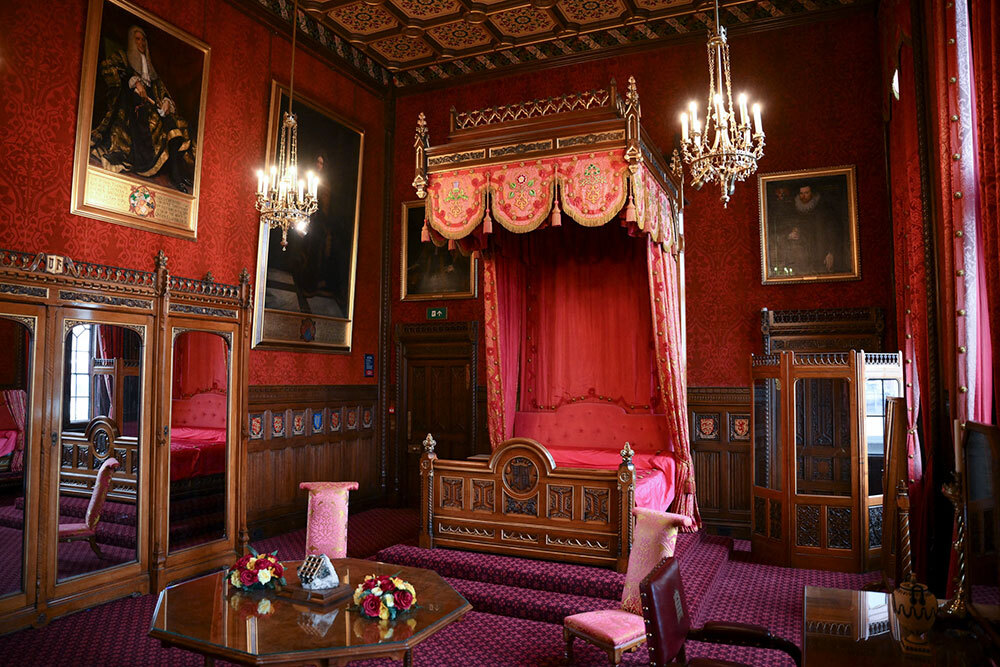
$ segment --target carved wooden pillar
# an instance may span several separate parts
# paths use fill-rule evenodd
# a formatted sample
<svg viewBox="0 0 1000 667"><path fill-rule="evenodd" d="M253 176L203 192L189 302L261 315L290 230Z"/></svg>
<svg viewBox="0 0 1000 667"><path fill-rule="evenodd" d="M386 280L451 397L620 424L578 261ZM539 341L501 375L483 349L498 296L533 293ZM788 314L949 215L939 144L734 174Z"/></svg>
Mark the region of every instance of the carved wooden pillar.
<svg viewBox="0 0 1000 667"><path fill-rule="evenodd" d="M433 513L434 475L433 464L437 457L435 450L436 443L431 434L428 433L423 443L423 453L420 460L421 490L420 505L420 523L419 546L423 548L433 548Z"/></svg>
<svg viewBox="0 0 1000 667"><path fill-rule="evenodd" d="M631 546L633 526L632 510L634 506L634 491L636 482L635 469L632 459L634 452L627 441L621 451L622 461L618 468L619 509L621 513L619 543L619 552L616 570L624 573L627 569Z"/></svg>

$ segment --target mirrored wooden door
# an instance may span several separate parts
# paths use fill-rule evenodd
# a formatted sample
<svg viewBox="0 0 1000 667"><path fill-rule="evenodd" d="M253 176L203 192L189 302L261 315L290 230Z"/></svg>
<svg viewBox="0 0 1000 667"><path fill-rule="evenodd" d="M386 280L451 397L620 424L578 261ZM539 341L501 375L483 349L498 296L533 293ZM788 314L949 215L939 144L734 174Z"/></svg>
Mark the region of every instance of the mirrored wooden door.
<svg viewBox="0 0 1000 667"><path fill-rule="evenodd" d="M44 307L0 302L0 543L4 556L4 567L0 567L0 616L33 614L30 607L36 599L35 573L37 564L38 480L40 453L40 434L32 425L41 423L44 401L40 400L42 370L38 362L40 350L44 350Z"/></svg>
<svg viewBox="0 0 1000 667"><path fill-rule="evenodd" d="M46 564L52 599L79 593L114 596L122 586L138 589L149 584L144 570L148 552L148 479L151 354L148 342L149 320L115 313L62 309L56 313L59 349L54 358L60 361L51 393L52 455L48 466L50 498L47 507L50 552Z"/></svg>

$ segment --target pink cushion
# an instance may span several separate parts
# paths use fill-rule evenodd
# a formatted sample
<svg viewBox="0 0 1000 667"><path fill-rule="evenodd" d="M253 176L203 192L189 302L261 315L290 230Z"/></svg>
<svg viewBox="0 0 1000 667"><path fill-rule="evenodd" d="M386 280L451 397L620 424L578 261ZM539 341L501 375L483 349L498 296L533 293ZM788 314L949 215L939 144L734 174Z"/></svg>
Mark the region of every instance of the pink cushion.
<svg viewBox="0 0 1000 667"><path fill-rule="evenodd" d="M84 523L73 523L71 524L60 524L58 530L58 538L61 540L77 537L90 537L96 533L95 529L89 527Z"/></svg>
<svg viewBox="0 0 1000 667"><path fill-rule="evenodd" d="M303 482L298 486L309 491L309 500L306 539L306 554L326 554L330 559L346 557L348 491L358 489L358 482Z"/></svg>
<svg viewBox="0 0 1000 667"><path fill-rule="evenodd" d="M644 635L645 631L643 616L620 610L599 610L567 616L564 620L565 626L602 642L615 646L619 646Z"/></svg>
<svg viewBox="0 0 1000 667"><path fill-rule="evenodd" d="M622 608L626 611L642 615L639 594L639 584L652 570L661 559L673 556L678 528L692 525L692 519L682 515L637 507L633 509L633 514L636 518L631 549L622 596Z"/></svg>
<svg viewBox="0 0 1000 667"><path fill-rule="evenodd" d="M627 440L636 452L670 452L672 448L668 435L665 415L639 414L628 414L618 405L584 402L564 405L553 412L516 412L513 436L534 439L546 446L591 448L620 450Z"/></svg>
<svg viewBox="0 0 1000 667"><path fill-rule="evenodd" d="M227 420L228 397L224 394L206 392L192 396L187 399L173 399L171 414L171 427L201 427L225 429Z"/></svg>
<svg viewBox="0 0 1000 667"><path fill-rule="evenodd" d="M101 466L98 472L94 488L88 506L85 520L88 527L94 530L98 524L108 491L112 480L112 476L119 466L119 462L113 457L108 457Z"/></svg>

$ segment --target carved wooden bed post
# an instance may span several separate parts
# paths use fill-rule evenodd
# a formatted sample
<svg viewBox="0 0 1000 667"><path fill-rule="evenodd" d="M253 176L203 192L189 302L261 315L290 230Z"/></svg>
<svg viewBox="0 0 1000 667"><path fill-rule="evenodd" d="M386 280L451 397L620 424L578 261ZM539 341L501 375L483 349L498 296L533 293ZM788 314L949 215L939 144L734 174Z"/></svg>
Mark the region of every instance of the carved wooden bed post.
<svg viewBox="0 0 1000 667"><path fill-rule="evenodd" d="M423 453L420 460L421 492L419 546L423 548L433 548L433 522L434 518L433 505L434 496L433 489L434 475L433 464L437 457L435 453L436 442L429 432L423 442Z"/></svg>
<svg viewBox="0 0 1000 667"><path fill-rule="evenodd" d="M634 452L627 441L621 451L622 461L618 468L618 487L620 494L620 509L621 513L619 543L619 555L616 570L624 573L627 569L631 546L633 527L633 520L631 513L634 506L634 491L636 483L635 468L632 459Z"/></svg>

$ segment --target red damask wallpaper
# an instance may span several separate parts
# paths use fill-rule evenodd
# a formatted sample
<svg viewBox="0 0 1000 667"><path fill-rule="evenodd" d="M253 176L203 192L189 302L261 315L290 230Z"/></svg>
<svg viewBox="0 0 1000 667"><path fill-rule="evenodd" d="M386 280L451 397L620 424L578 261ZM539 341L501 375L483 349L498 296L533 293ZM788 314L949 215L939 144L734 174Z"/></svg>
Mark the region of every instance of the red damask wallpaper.
<svg viewBox="0 0 1000 667"><path fill-rule="evenodd" d="M892 285L892 241L886 185L877 26L874 11L864 10L834 20L730 38L734 94L744 90L762 103L767 145L759 170L763 173L852 164L857 166L862 280L855 282L781 286L761 286L757 178L739 184L727 210L719 203L717 186L686 192L687 310L689 353L689 385L749 385L749 354L761 349L759 326L761 308L790 309L881 305L888 319L887 346L895 343ZM449 107L466 110L605 86L614 76L621 91L629 75L636 76L644 125L657 145L671 150L679 131L679 114L694 97L704 109L708 83L706 44L700 36L688 42L624 56L539 71L401 97L396 104L395 203L414 199L412 155L413 132L418 112L427 113L432 146L446 140ZM398 302L399 227L395 228L393 321L423 321L425 305ZM447 301L450 320L482 318L482 301Z"/></svg>
<svg viewBox="0 0 1000 667"><path fill-rule="evenodd" d="M176 275L200 277L210 270L218 281L236 283L241 269L255 270L258 230L252 203L255 186L254 170L264 161L271 77L287 82L291 55L289 36L278 36L228 3L191 0L133 0L137 4L208 43L211 49L197 241L183 240L69 214L70 194L87 1L58 3L0 2L0 179L0 248L61 253L75 259L152 270L154 254L161 248L169 255L169 269ZM337 355L253 351L250 358L250 384L360 384L374 382L363 377L362 354L377 352L379 269L384 157L384 102L301 50L296 59L296 88L366 129L353 354Z"/></svg>

